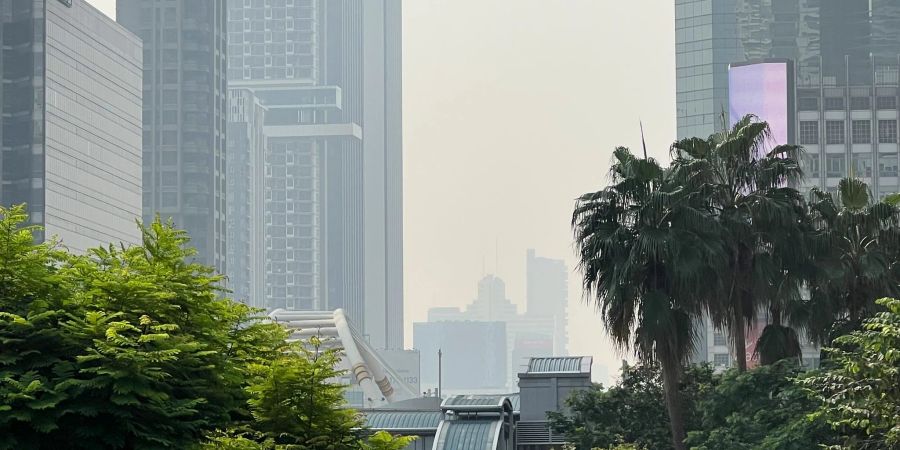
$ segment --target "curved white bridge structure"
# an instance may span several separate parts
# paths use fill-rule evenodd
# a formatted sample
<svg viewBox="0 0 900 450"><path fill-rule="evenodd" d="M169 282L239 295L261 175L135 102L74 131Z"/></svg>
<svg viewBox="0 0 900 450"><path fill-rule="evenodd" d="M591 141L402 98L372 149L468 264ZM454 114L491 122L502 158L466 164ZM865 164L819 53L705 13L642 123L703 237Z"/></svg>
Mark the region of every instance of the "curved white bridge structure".
<svg viewBox="0 0 900 450"><path fill-rule="evenodd" d="M285 326L292 332L290 340L305 340L315 336L322 338L324 345L337 347L343 350L344 356L341 369L346 370L352 383L359 386L370 407L378 407L395 402L419 397L419 393L409 385L403 382L401 377L380 358L378 354L349 323L342 309L332 311L301 311L278 309L268 314L272 320Z"/></svg>

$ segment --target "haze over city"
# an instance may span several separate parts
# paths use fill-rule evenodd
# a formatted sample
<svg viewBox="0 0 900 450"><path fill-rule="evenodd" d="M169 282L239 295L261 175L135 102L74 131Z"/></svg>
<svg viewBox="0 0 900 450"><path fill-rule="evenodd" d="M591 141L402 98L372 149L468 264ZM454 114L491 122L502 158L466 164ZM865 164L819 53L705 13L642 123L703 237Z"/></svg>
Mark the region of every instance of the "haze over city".
<svg viewBox="0 0 900 450"><path fill-rule="evenodd" d="M817 450L900 449L900 93L900 1L880 0L0 0L0 450L288 450Z"/></svg>
<svg viewBox="0 0 900 450"><path fill-rule="evenodd" d="M675 138L674 79L674 7L652 0L621 2L570 0L549 5L545 0L414 0L403 4L405 303L406 340L411 343L411 322L425 320L428 307L466 305L475 297L477 280L485 273L495 273L506 281L509 298L524 308L525 250L533 247L546 257L565 258L569 271L570 354L594 354L600 381L608 383L625 355L616 354L597 325L593 307L582 302L569 221L574 198L605 181L613 149L621 145L641 149L640 121L651 156L667 158L668 146ZM114 18L115 0L90 0L97 7Z"/></svg>

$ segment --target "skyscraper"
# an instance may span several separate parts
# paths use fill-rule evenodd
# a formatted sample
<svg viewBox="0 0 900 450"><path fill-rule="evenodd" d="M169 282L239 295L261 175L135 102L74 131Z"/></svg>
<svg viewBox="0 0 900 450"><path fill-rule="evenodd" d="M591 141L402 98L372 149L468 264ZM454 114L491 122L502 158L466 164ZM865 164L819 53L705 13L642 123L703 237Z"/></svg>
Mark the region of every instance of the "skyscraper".
<svg viewBox="0 0 900 450"><path fill-rule="evenodd" d="M342 308L376 348L402 348L402 176L400 42L400 0L310 0L268 5L260 1L231 0L229 4L229 85L252 90L268 109L265 128L268 139L266 174L267 265L266 301L269 308L322 309Z"/></svg>
<svg viewBox="0 0 900 450"><path fill-rule="evenodd" d="M220 273L226 273L226 81L226 17L225 0L117 0L117 21L143 39L143 213L145 222L152 221L157 213L164 219L172 218L176 226L187 231L198 254L198 261L214 267Z"/></svg>
<svg viewBox="0 0 900 450"><path fill-rule="evenodd" d="M90 247L115 243L138 244L142 239L134 221L140 217L141 169L140 137L141 133L141 40L83 1L29 0L1 2L0 19L2 126L0 130L0 204L7 206L27 202L31 223L43 226L45 231L38 238L57 236L72 250L80 252Z"/></svg>
<svg viewBox="0 0 900 450"><path fill-rule="evenodd" d="M264 130L265 108L250 90L234 89L229 92L228 128L226 153L227 181L227 252L228 284L232 292L232 298L258 308L265 308L265 156L267 140Z"/></svg>

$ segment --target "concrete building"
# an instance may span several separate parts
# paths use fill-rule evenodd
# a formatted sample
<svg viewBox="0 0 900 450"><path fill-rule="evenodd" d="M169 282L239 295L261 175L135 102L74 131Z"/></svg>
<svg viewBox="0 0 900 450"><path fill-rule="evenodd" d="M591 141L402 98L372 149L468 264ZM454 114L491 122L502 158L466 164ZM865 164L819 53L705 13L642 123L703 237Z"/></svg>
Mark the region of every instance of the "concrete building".
<svg viewBox="0 0 900 450"><path fill-rule="evenodd" d="M71 251L82 252L91 247L112 243L139 244L142 238L135 222L141 215L141 44L139 39L84 1L37 0L4 2L0 16L0 43L4 51L0 59L2 112L0 168L0 203L4 206L27 203L32 224L44 226L39 239L57 236Z"/></svg>
<svg viewBox="0 0 900 450"><path fill-rule="evenodd" d="M172 218L176 226L187 231L191 238L191 245L198 250L197 261L216 268L219 273L226 274L226 98L225 68L226 60L225 22L226 18L225 0L117 0L117 21L143 39L143 202L144 222L150 222L158 214L164 219Z"/></svg>
<svg viewBox="0 0 900 450"><path fill-rule="evenodd" d="M554 331L552 353L544 356L566 356L568 340L567 330L568 320L567 314L568 300L568 271L563 260L558 260L537 256L535 249L528 249L526 259L526 316L543 318L552 317L555 324Z"/></svg>
<svg viewBox="0 0 900 450"><path fill-rule="evenodd" d="M400 0L351 1L347 0L310 0L268 5L255 1L231 0L229 15L229 84L254 90L269 109L265 127L269 138L267 213L270 221L266 300L270 308L319 309L343 308L376 347L402 349L402 189ZM286 259L293 252L294 260Z"/></svg>
<svg viewBox="0 0 900 450"><path fill-rule="evenodd" d="M226 207L228 211L226 222L228 285L232 291L232 298L258 308L265 308L265 269L266 265L265 230L265 162L267 143L264 127L266 109L250 90L234 89L229 91L227 125L226 177L227 183Z"/></svg>

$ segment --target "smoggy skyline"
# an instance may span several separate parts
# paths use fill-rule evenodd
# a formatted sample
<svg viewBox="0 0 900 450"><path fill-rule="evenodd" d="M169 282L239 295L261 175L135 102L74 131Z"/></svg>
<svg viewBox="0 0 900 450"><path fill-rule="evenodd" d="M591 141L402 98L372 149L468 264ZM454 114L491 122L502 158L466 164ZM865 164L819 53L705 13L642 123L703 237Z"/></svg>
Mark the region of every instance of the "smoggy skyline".
<svg viewBox="0 0 900 450"><path fill-rule="evenodd" d="M610 349L597 315L582 301L569 224L574 197L604 185L613 148L621 144L639 150L641 141L639 121L643 122L649 154L664 159L675 136L674 9L671 4L649 0L624 2L521 0L406 0L403 11L404 79L405 311L406 345L412 344L411 322L425 320L428 308L435 306L464 306L474 298L478 279L485 273L495 273L506 281L509 298L523 310L525 302L525 249L534 247L541 256L564 259L569 269L570 354L594 355L594 378L606 383L623 356ZM107 14L114 17L115 0L88 0Z"/></svg>

